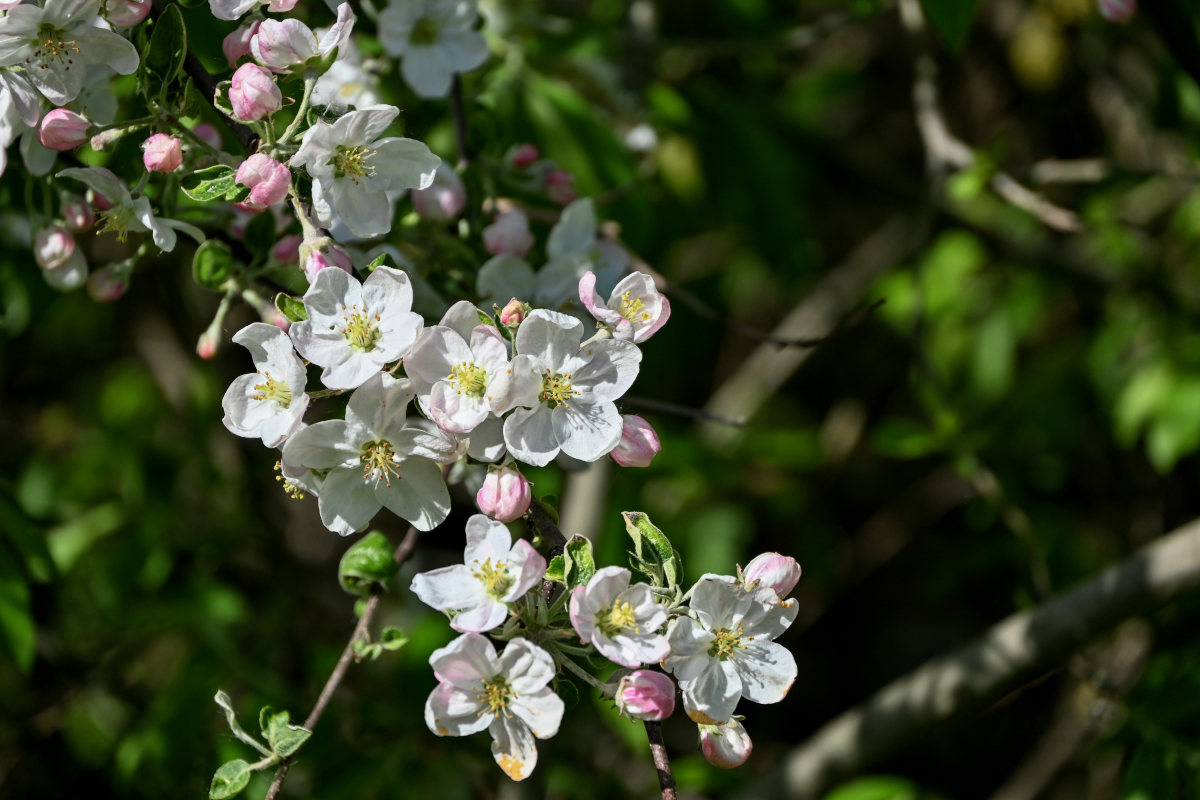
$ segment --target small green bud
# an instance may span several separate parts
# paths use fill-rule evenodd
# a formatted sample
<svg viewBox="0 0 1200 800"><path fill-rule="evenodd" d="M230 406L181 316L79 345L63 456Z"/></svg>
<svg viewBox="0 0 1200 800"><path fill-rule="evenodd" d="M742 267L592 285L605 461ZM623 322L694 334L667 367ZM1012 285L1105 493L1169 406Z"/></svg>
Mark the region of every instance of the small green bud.
<svg viewBox="0 0 1200 800"><path fill-rule="evenodd" d="M393 549L386 536L377 531L372 531L348 549L341 559L339 566L339 583L346 592L357 595L366 595L371 592L373 585L378 584L382 589L399 569L393 557Z"/></svg>

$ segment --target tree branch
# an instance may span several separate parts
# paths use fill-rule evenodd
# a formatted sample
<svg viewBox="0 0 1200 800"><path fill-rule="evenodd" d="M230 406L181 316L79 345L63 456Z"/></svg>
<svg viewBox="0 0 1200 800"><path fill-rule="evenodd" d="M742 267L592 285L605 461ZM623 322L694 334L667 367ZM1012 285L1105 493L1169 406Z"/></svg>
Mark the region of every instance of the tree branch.
<svg viewBox="0 0 1200 800"><path fill-rule="evenodd" d="M382 591L374 590L363 606L361 615L337 663L323 687L313 708L302 726L310 731L314 729L343 678L351 662L356 660L354 649L356 643L363 639L369 639L369 629L382 597ZM393 553L393 559L397 565L403 564L410 555L415 546L419 534L415 527L410 526L401 542ZM286 760L281 763L265 796L265 800L275 800L281 789L290 768L290 760Z"/></svg>
<svg viewBox="0 0 1200 800"><path fill-rule="evenodd" d="M651 752L661 789L661 800L676 800L676 795L675 781L661 731L661 723L656 721L645 721L644 725L649 739Z"/></svg>
<svg viewBox="0 0 1200 800"><path fill-rule="evenodd" d="M912 742L918 732L987 705L1030 681L1124 619L1146 612L1200 585L1200 522L1199 518L1165 536L1065 594L1037 608L1009 616L972 643L952 653L932 659L914 671L891 682L858 707L846 711L792 751L784 763L740 796L740 800L817 797L832 784L879 762Z"/></svg>

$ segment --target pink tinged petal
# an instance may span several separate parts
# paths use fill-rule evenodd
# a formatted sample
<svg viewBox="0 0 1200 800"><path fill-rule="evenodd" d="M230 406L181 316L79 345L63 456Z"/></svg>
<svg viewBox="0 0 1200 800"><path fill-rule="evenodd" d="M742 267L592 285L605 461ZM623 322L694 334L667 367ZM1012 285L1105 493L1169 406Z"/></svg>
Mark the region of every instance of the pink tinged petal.
<svg viewBox="0 0 1200 800"><path fill-rule="evenodd" d="M588 269L579 280L578 289L580 299L589 313L596 317L598 308L604 308L604 304L602 299L595 291L596 278L594 273Z"/></svg>
<svg viewBox="0 0 1200 800"><path fill-rule="evenodd" d="M497 764L514 781L525 780L533 771L537 762L537 752L534 738L526 724L521 720L508 718L503 715L497 715L489 727L489 732L493 738L491 749Z"/></svg>
<svg viewBox="0 0 1200 800"><path fill-rule="evenodd" d="M439 611L456 610L475 607L487 599L480 582L473 575L467 566L458 564L414 575L410 588L422 602Z"/></svg>
<svg viewBox="0 0 1200 800"><path fill-rule="evenodd" d="M786 695L797 675L797 668L794 658L788 649L774 642L766 641L749 641L732 655L730 661L736 669L742 684L742 693L747 699L757 703L775 703L781 701Z"/></svg>
<svg viewBox="0 0 1200 800"><path fill-rule="evenodd" d="M337 21L320 38L317 48L319 53L323 56L327 56L337 49L339 57L344 55L343 51L351 33L356 19L348 3L342 2L337 8ZM294 6L296 0L290 0Z"/></svg>
<svg viewBox="0 0 1200 800"><path fill-rule="evenodd" d="M615 699L618 709L634 718L651 721L660 721L672 715L675 707L675 684L666 674L649 670L638 670L620 679Z"/></svg>
<svg viewBox="0 0 1200 800"><path fill-rule="evenodd" d="M563 700L548 686L533 692L519 693L509 706L514 715L526 724L536 738L546 739L558 734L565 707Z"/></svg>
<svg viewBox="0 0 1200 800"><path fill-rule="evenodd" d="M482 633L495 628L504 623L508 616L508 608L506 604L488 597L480 604L462 611L451 620L450 625L453 629L462 632Z"/></svg>
<svg viewBox="0 0 1200 800"><path fill-rule="evenodd" d="M464 553L464 561L469 566L476 562L481 563L489 559L495 562L505 560L512 548L512 537L507 526L480 514L474 514L468 520L465 527L466 546Z"/></svg>
<svg viewBox="0 0 1200 800"><path fill-rule="evenodd" d="M392 479L390 487L382 482L376 485L374 492L377 501L421 531L432 530L445 520L450 510L450 498L440 467L432 461L418 457L410 457L402 460L398 466L400 476Z"/></svg>
<svg viewBox="0 0 1200 800"><path fill-rule="evenodd" d="M440 681L446 682L464 691L477 691L480 683L491 679L502 672L501 666L494 647L487 638L476 633L469 633L458 637L445 646L434 651L430 656L429 663Z"/></svg>
<svg viewBox="0 0 1200 800"><path fill-rule="evenodd" d="M342 420L329 420L313 424L291 437L283 448L282 460L289 465L311 469L328 469L356 464L361 454L358 448L347 440L347 423Z"/></svg>
<svg viewBox="0 0 1200 800"><path fill-rule="evenodd" d="M741 573L744 582L747 587L759 585L772 589L779 598L784 598L794 589L801 576L801 567L795 559L775 552L769 552L758 555L750 561Z"/></svg>
<svg viewBox="0 0 1200 800"><path fill-rule="evenodd" d="M744 728L737 720L732 718L724 725L704 725L700 729L701 748L706 760L711 764L721 769L733 769L745 763L751 755L753 748L751 740Z"/></svg>
<svg viewBox="0 0 1200 800"><path fill-rule="evenodd" d="M490 725L493 716L486 704L479 703L471 692L459 689L448 683L440 683L429 695L425 707L425 721L431 732L439 736L465 736L484 730Z"/></svg>
<svg viewBox="0 0 1200 800"><path fill-rule="evenodd" d="M356 467L337 468L330 472L323 485L319 499L319 509L322 522L327 528L344 536L364 529L380 509L381 505L372 486L363 480L362 471Z"/></svg>
<svg viewBox="0 0 1200 800"><path fill-rule="evenodd" d="M551 411L543 405L532 409L517 408L505 420L503 428L505 444L513 457L523 462L536 466L546 466L558 453L560 448L555 434Z"/></svg>
<svg viewBox="0 0 1200 800"><path fill-rule="evenodd" d="M621 434L621 416L612 402L601 402L593 405L575 400L569 407L565 405L554 408L551 414L554 435L567 455L588 462L597 460L611 451L619 443Z"/></svg>
<svg viewBox="0 0 1200 800"><path fill-rule="evenodd" d="M447 381L440 381L434 385L430 395L430 416L439 427L453 433L469 433L489 416L490 410L486 397L473 397L460 393Z"/></svg>
<svg viewBox="0 0 1200 800"><path fill-rule="evenodd" d="M697 677L689 680L680 679L680 687L683 691L684 706L690 719L697 723L708 724L717 724L731 718L742 693L741 679L732 663L711 658Z"/></svg>
<svg viewBox="0 0 1200 800"><path fill-rule="evenodd" d="M666 296L661 296L661 308L657 319L648 327L638 330L634 337L634 342L639 343L644 342L652 336L667 323L670 317L671 312L671 308L669 300Z"/></svg>
<svg viewBox="0 0 1200 800"><path fill-rule="evenodd" d="M531 588L542 580L547 566L545 558L538 553L528 541L520 539L513 546L507 556L508 572L515 580L514 585L506 595L504 599L509 602L515 601Z"/></svg>
<svg viewBox="0 0 1200 800"><path fill-rule="evenodd" d="M547 367L554 369L578 352L583 332L582 323L573 317L556 312L537 308L523 322L517 332L515 348L518 353L530 355L543 361Z"/></svg>
<svg viewBox="0 0 1200 800"><path fill-rule="evenodd" d="M595 630L595 623L594 612L586 608L587 590L583 584L575 587L572 591L569 603L569 615L571 623L583 642L590 641Z"/></svg>
<svg viewBox="0 0 1200 800"><path fill-rule="evenodd" d="M511 641L500 656L501 670L517 695L534 692L543 688L552 680L556 672L556 666L553 659L547 651L523 638L519 637Z"/></svg>
<svg viewBox="0 0 1200 800"><path fill-rule="evenodd" d="M643 418L636 415L623 415L621 439L618 445L610 454L614 461L623 467L648 467L661 449L661 443L655 429Z"/></svg>

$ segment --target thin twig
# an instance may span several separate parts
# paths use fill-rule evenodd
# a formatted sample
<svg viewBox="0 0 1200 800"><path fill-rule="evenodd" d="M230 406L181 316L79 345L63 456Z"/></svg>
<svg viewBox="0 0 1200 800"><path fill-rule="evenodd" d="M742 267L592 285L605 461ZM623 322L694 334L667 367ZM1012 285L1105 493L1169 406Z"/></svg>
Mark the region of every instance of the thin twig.
<svg viewBox="0 0 1200 800"><path fill-rule="evenodd" d="M457 150L460 169L472 160L472 156L467 139L467 122L464 104L461 75L455 73L452 85L452 105L457 137Z"/></svg>
<svg viewBox="0 0 1200 800"><path fill-rule="evenodd" d="M676 800L675 780L661 731L661 723L656 721L645 721L644 725L649 739L651 753L660 784L662 800Z"/></svg>
<svg viewBox="0 0 1200 800"><path fill-rule="evenodd" d="M525 519L532 532L542 540L542 554L548 563L555 556L562 553L565 547L566 539L559 527L539 499L534 497L526 513ZM557 583L547 579L542 582L541 592L544 602L551 603L556 592Z"/></svg>
<svg viewBox="0 0 1200 800"><path fill-rule="evenodd" d="M626 395L621 398L622 404L646 408L696 419L734 427L744 427L747 422L743 419L736 419L712 413L703 409L698 409L658 400L636 396Z"/></svg>
<svg viewBox="0 0 1200 800"><path fill-rule="evenodd" d="M351 662L356 660L355 646L361 639L369 639L369 629L382 597L382 591L374 590L364 604L361 615L337 663L323 687L313 708L305 720L303 727L312 731L323 714L334 693L339 686ZM397 565L404 563L410 555L417 541L419 531L411 525L393 554L393 559ZM290 760L284 760L278 768L264 800L275 800L290 769Z"/></svg>

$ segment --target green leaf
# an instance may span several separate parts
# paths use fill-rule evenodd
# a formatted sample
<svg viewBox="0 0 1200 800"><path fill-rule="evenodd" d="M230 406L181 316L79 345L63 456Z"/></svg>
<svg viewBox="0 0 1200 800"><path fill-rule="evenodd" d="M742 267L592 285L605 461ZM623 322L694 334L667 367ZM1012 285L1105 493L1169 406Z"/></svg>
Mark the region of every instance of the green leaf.
<svg viewBox="0 0 1200 800"><path fill-rule="evenodd" d="M400 649L408 643L409 639L408 635L402 630L394 627L385 627L382 631L380 637L379 644L384 650L395 651Z"/></svg>
<svg viewBox="0 0 1200 800"><path fill-rule="evenodd" d="M252 771L250 765L245 761L238 758L221 765L214 775L210 788L209 795L210 800L220 800L233 797L240 793L248 784Z"/></svg>
<svg viewBox="0 0 1200 800"><path fill-rule="evenodd" d="M186 28L179 6L170 3L164 10L154 24L150 39L143 56L143 73L148 82L142 85L160 86L160 94L165 97L165 89L181 73L187 51L187 39Z"/></svg>
<svg viewBox="0 0 1200 800"><path fill-rule="evenodd" d="M680 557L664 533L651 522L644 512L622 512L627 531L634 545L631 562L631 566L649 577L653 586L673 590L677 590L683 574Z"/></svg>
<svg viewBox="0 0 1200 800"><path fill-rule="evenodd" d="M396 574L398 567L393 557L393 549L386 536L378 531L372 531L348 549L340 561L338 579L343 589L350 594L366 595L371 592L373 585L386 586L387 582Z"/></svg>
<svg viewBox="0 0 1200 800"><path fill-rule="evenodd" d="M236 170L226 165L214 165L194 172L185 177L181 182L181 189L191 199L201 202L208 202L220 199L224 200L229 193L237 191Z"/></svg>
<svg viewBox="0 0 1200 800"><path fill-rule="evenodd" d="M365 273L369 274L379 267L384 266L392 268L396 268L395 265L388 263L389 257L388 253L382 253L365 266Z"/></svg>
<svg viewBox="0 0 1200 800"><path fill-rule="evenodd" d="M234 273L234 260L230 246L219 239L208 239L195 250L192 265L193 277L198 284L212 290L219 290Z"/></svg>
<svg viewBox="0 0 1200 800"><path fill-rule="evenodd" d="M303 321L308 319L307 309L301 301L287 295L283 293L279 293L275 299L275 307L283 316L291 322Z"/></svg>
<svg viewBox="0 0 1200 800"><path fill-rule="evenodd" d="M927 19L951 48L957 51L963 47L970 29L979 0L921 0L921 5Z"/></svg>
<svg viewBox="0 0 1200 800"><path fill-rule="evenodd" d="M824 800L916 800L920 793L918 787L911 781L903 778L891 776L868 776L850 782L838 787L825 796Z"/></svg>
<svg viewBox="0 0 1200 800"><path fill-rule="evenodd" d="M266 748L243 729L238 722L229 695L222 690L218 690L214 697L214 701L224 711L228 726L236 738L256 749L265 756L271 755L271 751Z"/></svg>
<svg viewBox="0 0 1200 800"><path fill-rule="evenodd" d="M596 572L591 541L576 533L567 543L564 552L569 560L571 566L567 579L567 586L572 587L586 584Z"/></svg>
<svg viewBox="0 0 1200 800"><path fill-rule="evenodd" d="M501 327L493 316L481 310L477 309L477 313L480 324L488 325L494 327Z"/></svg>
<svg viewBox="0 0 1200 800"><path fill-rule="evenodd" d="M295 753L308 739L312 732L298 725L285 724L274 727L270 730L267 737L272 751L282 758L288 757Z"/></svg>
<svg viewBox="0 0 1200 800"><path fill-rule="evenodd" d="M566 584L566 560L563 554L559 554L552 557L545 573L545 580Z"/></svg>
<svg viewBox="0 0 1200 800"><path fill-rule="evenodd" d="M35 626L31 615L29 592L25 579L6 552L0 559L0 650L7 654L22 672L28 674L35 656Z"/></svg>

